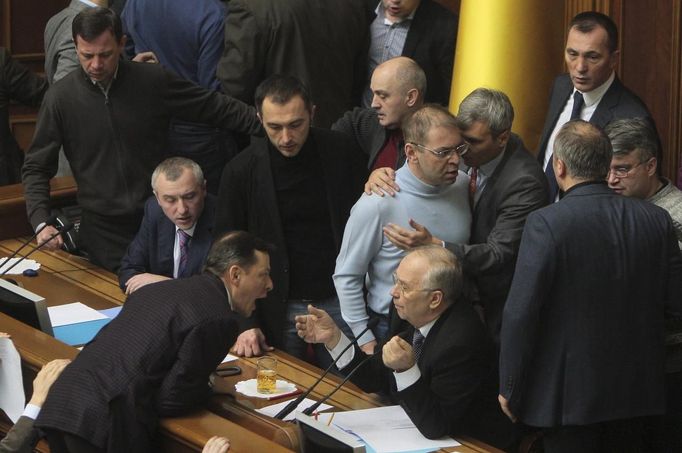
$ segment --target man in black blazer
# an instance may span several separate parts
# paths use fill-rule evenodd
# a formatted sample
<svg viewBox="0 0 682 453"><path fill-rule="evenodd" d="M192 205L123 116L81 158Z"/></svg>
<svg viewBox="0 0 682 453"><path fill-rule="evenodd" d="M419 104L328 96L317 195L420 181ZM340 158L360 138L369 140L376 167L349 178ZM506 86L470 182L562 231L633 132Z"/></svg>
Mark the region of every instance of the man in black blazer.
<svg viewBox="0 0 682 453"><path fill-rule="evenodd" d="M545 429L544 442L546 452L646 451L643 445L643 425L665 411L664 374L665 369L664 316L665 311L679 312L682 304L682 261L670 217L666 211L645 201L618 195L606 186L605 178L610 166L612 151L608 138L597 126L576 119L566 124L555 139L553 164L558 186L566 192L561 201L530 214L525 225L513 282L503 313L500 366L500 403L509 416L528 425Z"/></svg>
<svg viewBox="0 0 682 453"><path fill-rule="evenodd" d="M175 157L163 161L153 172L151 180L154 196L147 200L141 227L122 260L119 272L119 284L126 294L130 294L145 285L172 278L186 277L200 273L211 244L215 207L215 197L206 191L206 184L201 167L193 161L182 157Z"/></svg>
<svg viewBox="0 0 682 453"><path fill-rule="evenodd" d="M393 170L401 167L405 161L404 143L401 127L403 121L423 105L427 86L425 73L416 62L406 57L396 57L381 64L372 72L371 89L373 93L371 108L357 107L347 112L331 126L332 130L342 132L354 139L358 147L364 151L367 156L367 167L371 169L387 167Z"/></svg>
<svg viewBox="0 0 682 453"><path fill-rule="evenodd" d="M256 107L269 139L254 139L249 147L226 165L222 176L214 230L216 234L233 230L246 230L277 245L272 257L272 273L276 289L263 301L259 302L252 328L241 334L233 350L239 355L258 355L272 345L300 358L306 358L307 345L296 336L293 316L306 310L307 303L321 304L342 322L338 300L332 279L336 257L340 249L345 225L351 208L361 193L366 173L364 156L348 137L336 132L310 127L314 111L310 95L305 85L293 76L275 75L265 80L256 90Z"/></svg>
<svg viewBox="0 0 682 453"><path fill-rule="evenodd" d="M170 280L141 288L128 298L119 315L100 331L65 370L52 388L35 425L46 431L51 452L140 452L161 451L154 443L159 417L178 416L201 406L210 396L209 375L222 360L237 336L239 315L249 316L255 307L255 299L263 297L273 287L269 274L269 245L249 233L233 232L217 240L209 253L204 273L186 279Z"/></svg>
<svg viewBox="0 0 682 453"><path fill-rule="evenodd" d="M490 385L494 361L492 345L478 316L470 304L461 297L462 277L460 265L452 253L442 247L430 246L413 250L403 259L394 274L394 285L390 293L393 298L390 339L371 356L367 357L357 345L342 355L337 364L342 373L348 373L363 361L369 361L350 379L367 392L384 391L390 393L392 400L400 404L423 435L428 438L437 438L447 435L470 435L501 448L508 448L514 439L513 429L495 403L495 387ZM322 343L332 357L337 357L350 342L324 310L309 305L309 314L296 317L296 325L299 336L311 343Z"/></svg>
<svg viewBox="0 0 682 453"><path fill-rule="evenodd" d="M223 54L219 61L216 74L221 83L224 93L251 104L257 87L262 81L275 74L286 74L295 76L305 83L319 107L314 123L318 127L328 128L341 114L359 103L366 78L366 65L370 16L364 0L229 0L225 27L225 38Z"/></svg>
<svg viewBox="0 0 682 453"><path fill-rule="evenodd" d="M547 204L547 183L540 167L526 149L520 138L511 132L514 113L510 99L502 92L478 87L461 102L457 116L457 124L469 149L461 155L476 186L470 186L470 200L472 204L472 226L469 244L444 244L458 257L466 274L473 278L478 292L478 303L482 308L488 330L498 348L502 312L512 279L523 226L529 213ZM385 235L397 246L405 249L430 243L441 244L441 239L432 237L428 229L418 223L420 219L413 219L414 232L395 225L385 227Z"/></svg>
<svg viewBox="0 0 682 453"><path fill-rule="evenodd" d="M408 57L416 61L426 74L428 90L426 94L426 102L435 103L448 106L449 100L458 24L458 16L433 0L382 0L377 4L377 0L367 0L374 8L374 19L370 26L370 39L368 79L378 65L391 58L399 56ZM363 98L363 107L369 107L372 99L371 89L367 86Z"/></svg>
<svg viewBox="0 0 682 453"><path fill-rule="evenodd" d="M591 11L577 14L570 23L565 50L565 61L570 73L560 75L554 82L551 93L549 106L537 154L538 159L547 176L550 187L550 202L557 200L558 188L552 173L551 159L554 139L563 124L572 119L582 119L603 128L616 118L652 117L645 104L631 91L624 86L614 72L619 56L617 27L609 17L600 13Z"/></svg>

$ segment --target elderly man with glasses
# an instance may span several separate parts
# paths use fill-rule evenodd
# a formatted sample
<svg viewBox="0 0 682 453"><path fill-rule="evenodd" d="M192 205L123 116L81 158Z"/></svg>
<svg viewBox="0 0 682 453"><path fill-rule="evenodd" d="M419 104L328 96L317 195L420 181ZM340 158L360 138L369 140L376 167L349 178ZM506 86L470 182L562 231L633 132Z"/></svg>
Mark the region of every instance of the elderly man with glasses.
<svg viewBox="0 0 682 453"><path fill-rule="evenodd" d="M461 294L462 274L460 264L453 254L441 246L428 246L414 249L402 260L393 275L393 283L387 295L392 298L390 339L372 356L367 356L356 346L343 353L350 342L327 313L312 306L308 308L309 314L296 317L296 325L299 336L310 343L322 343L333 357L339 357L337 367L346 375L366 360L351 380L367 392L385 391L395 403L399 403L423 435L429 438L437 438L446 435L469 435L506 450L514 443L514 428L495 404L496 387L492 344L487 337L484 326L471 305Z"/></svg>
<svg viewBox="0 0 682 453"><path fill-rule="evenodd" d="M407 163L396 172L396 181L403 189L394 197L362 196L354 206L346 226L340 252L337 259L334 279L343 317L356 336L366 328L370 317L377 317L381 320L375 329L362 335L359 340L362 350L368 354L373 352L378 340L385 340L388 329L388 315L391 298L389 292L392 285L391 276L406 252L389 242L382 230L391 224L408 228L412 219L418 219L444 241L455 243L467 242L470 234L471 214L467 197L469 177L459 169L460 153L466 150L454 117L445 109L435 106L425 106L415 112L403 125Z"/></svg>

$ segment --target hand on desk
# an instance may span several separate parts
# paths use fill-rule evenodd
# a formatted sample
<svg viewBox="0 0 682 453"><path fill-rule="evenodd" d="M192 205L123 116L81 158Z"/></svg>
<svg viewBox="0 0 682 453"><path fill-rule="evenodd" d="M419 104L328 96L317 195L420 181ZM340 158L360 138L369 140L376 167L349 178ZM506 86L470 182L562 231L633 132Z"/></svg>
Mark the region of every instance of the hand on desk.
<svg viewBox="0 0 682 453"><path fill-rule="evenodd" d="M43 247L50 250L55 250L60 248L63 244L63 239L60 234L55 237L47 242L50 237L55 234L59 232L54 226L48 225L42 229L36 238L38 245L44 244Z"/></svg>
<svg viewBox="0 0 682 453"><path fill-rule="evenodd" d="M412 345L400 337L396 335L389 340L383 347L382 352L382 359L385 366L397 372L405 371L415 365L415 358Z"/></svg>
<svg viewBox="0 0 682 453"><path fill-rule="evenodd" d="M325 310L318 309L311 305L308 305L308 315L299 315L295 317L297 334L300 338L309 343L323 343L327 349L331 350L336 346L340 339L341 335L341 331Z"/></svg>
<svg viewBox="0 0 682 453"><path fill-rule="evenodd" d="M29 403L36 406L41 407L44 403L50 388L57 379L64 369L72 361L69 359L57 359L49 362L39 371L33 382L33 393Z"/></svg>
<svg viewBox="0 0 682 453"><path fill-rule="evenodd" d="M241 357L245 356L246 357L259 356L268 351L272 351L274 348L268 345L265 337L260 328L255 328L245 331L240 334L235 343L231 349L231 352L236 355Z"/></svg>
<svg viewBox="0 0 682 453"><path fill-rule="evenodd" d="M222 453L227 452L230 446L228 438L217 436L213 436L205 445L201 453Z"/></svg>
<svg viewBox="0 0 682 453"><path fill-rule="evenodd" d="M126 283L126 295L130 295L135 291L148 284L155 283L161 281L168 280L171 278L164 276L155 274L147 273L144 273L135 275L129 279Z"/></svg>

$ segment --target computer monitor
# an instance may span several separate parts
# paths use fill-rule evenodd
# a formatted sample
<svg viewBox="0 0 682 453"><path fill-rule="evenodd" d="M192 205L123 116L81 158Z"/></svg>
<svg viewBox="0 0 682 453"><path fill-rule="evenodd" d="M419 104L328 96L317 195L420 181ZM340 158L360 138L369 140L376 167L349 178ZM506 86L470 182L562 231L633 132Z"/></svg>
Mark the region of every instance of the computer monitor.
<svg viewBox="0 0 682 453"><path fill-rule="evenodd" d="M366 453L365 445L353 436L336 428L329 426L299 412L297 412L296 417L301 433L303 446L302 451L305 453Z"/></svg>
<svg viewBox="0 0 682 453"><path fill-rule="evenodd" d="M53 332L51 323L44 298L12 283L6 280L0 278L0 312L53 336Z"/></svg>

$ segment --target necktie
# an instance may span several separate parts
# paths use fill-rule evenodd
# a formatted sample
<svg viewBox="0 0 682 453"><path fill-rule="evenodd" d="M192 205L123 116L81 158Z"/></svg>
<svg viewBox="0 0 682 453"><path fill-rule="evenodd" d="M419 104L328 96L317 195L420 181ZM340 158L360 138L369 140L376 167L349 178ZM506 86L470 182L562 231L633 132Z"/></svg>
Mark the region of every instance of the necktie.
<svg viewBox="0 0 682 453"><path fill-rule="evenodd" d="M179 248L180 252L178 269L177 276L180 277L184 276L185 269L188 261L189 243L191 240L191 236L182 229L178 229L178 236Z"/></svg>
<svg viewBox="0 0 682 453"><path fill-rule="evenodd" d="M418 362L420 355L421 355L425 338L422 334L419 329L415 329L414 331L412 343L413 350L415 357L415 362Z"/></svg>
<svg viewBox="0 0 682 453"><path fill-rule="evenodd" d="M559 190L555 178L555 176L552 164L552 159L550 158L545 171L549 184L549 189L550 203L554 202ZM573 105L570 119L568 120L580 119L580 115L582 108L584 105L584 98L582 93L576 90L573 96Z"/></svg>
<svg viewBox="0 0 682 453"><path fill-rule="evenodd" d="M478 168L476 167L472 167L470 173L469 172L470 177L469 186L469 201L471 210L473 211L475 202L475 196L477 188L477 184Z"/></svg>

